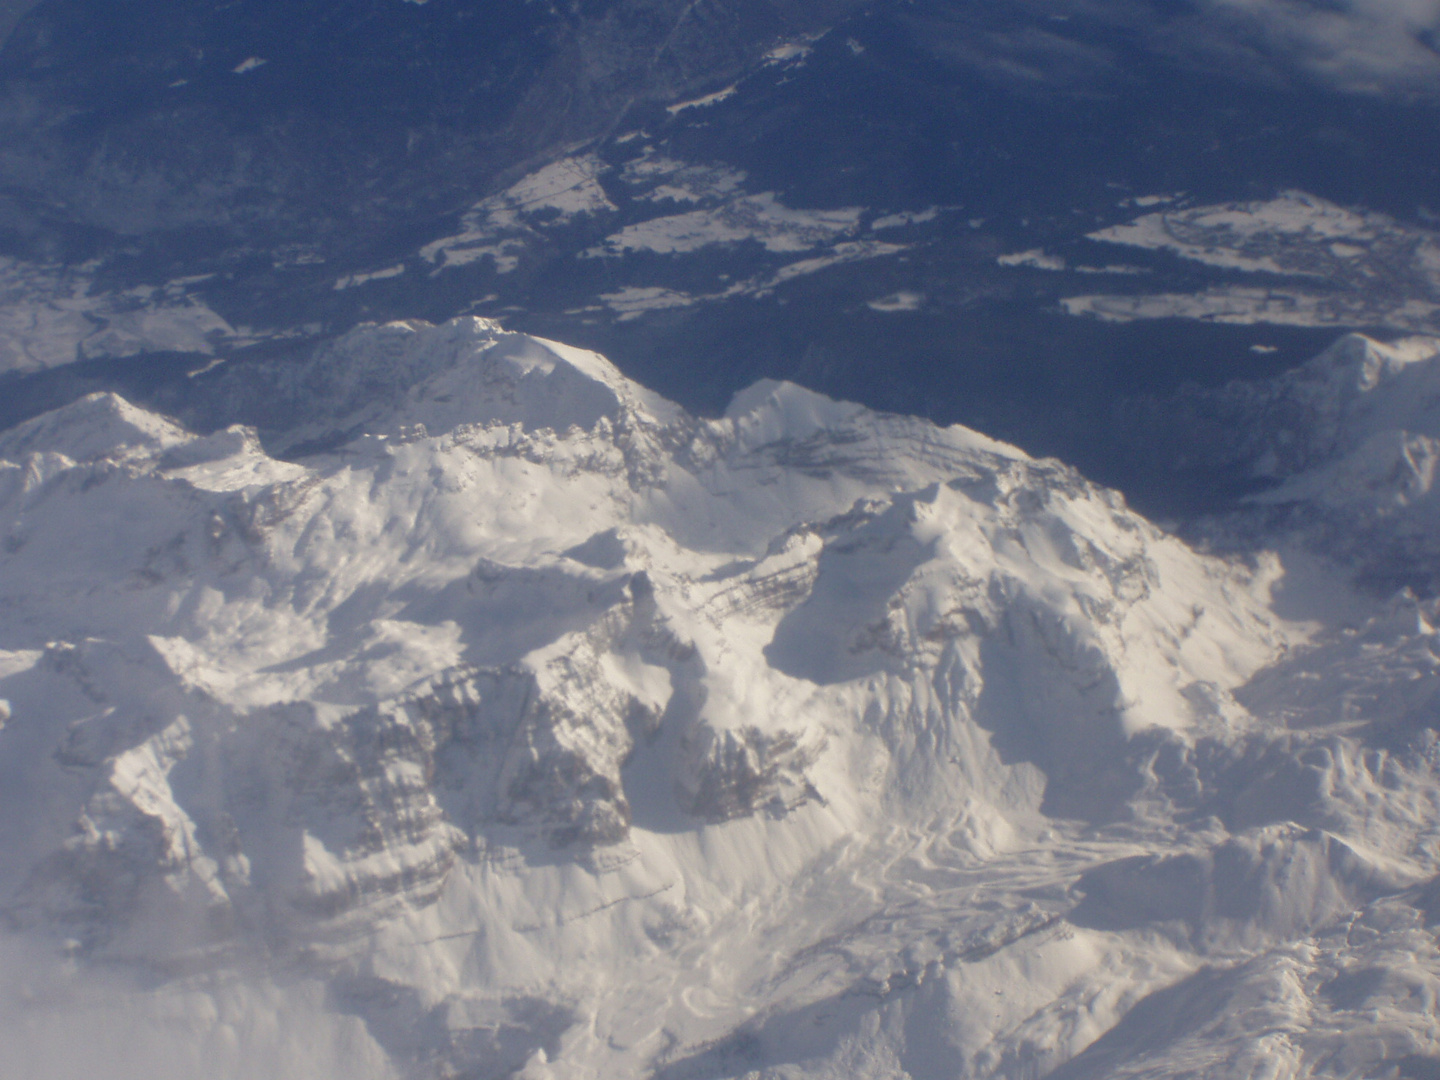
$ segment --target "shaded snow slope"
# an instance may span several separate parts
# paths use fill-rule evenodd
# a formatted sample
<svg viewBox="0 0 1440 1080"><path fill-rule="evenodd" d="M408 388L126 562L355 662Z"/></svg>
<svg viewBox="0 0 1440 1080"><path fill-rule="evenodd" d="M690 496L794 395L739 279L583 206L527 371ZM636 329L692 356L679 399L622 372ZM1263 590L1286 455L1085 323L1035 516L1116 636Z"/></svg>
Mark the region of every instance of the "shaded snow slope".
<svg viewBox="0 0 1440 1080"><path fill-rule="evenodd" d="M840 404L787 383L758 383L717 420L700 420L626 380L602 357L472 320L362 327L293 376L307 415L280 461L243 427L199 437L113 397L97 394L0 436L0 902L27 990L0 1004L3 1050L37 1076L116 1075L426 1077L965 1077L1255 1074L1267 1062L1367 1076L1377 1062L1440 1058L1426 995L1434 984L1436 611L1405 597L1352 630L1286 622L1270 608L1286 569L1273 557L1243 566L1199 555L1075 473L969 431Z"/></svg>
<svg viewBox="0 0 1440 1080"><path fill-rule="evenodd" d="M1150 432L1159 457L1173 456L1177 463L1239 470L1264 486L1245 499L1241 511L1222 522L1217 534L1238 533L1247 544L1265 546L1297 541L1342 563L1349 573L1383 592L1407 585L1428 596L1439 589L1440 497L1436 487L1436 463L1440 458L1440 338L1412 337L1383 342L1352 333L1307 363L1265 383L1237 383L1213 390L1191 389L1162 402L1152 402L1136 433Z"/></svg>

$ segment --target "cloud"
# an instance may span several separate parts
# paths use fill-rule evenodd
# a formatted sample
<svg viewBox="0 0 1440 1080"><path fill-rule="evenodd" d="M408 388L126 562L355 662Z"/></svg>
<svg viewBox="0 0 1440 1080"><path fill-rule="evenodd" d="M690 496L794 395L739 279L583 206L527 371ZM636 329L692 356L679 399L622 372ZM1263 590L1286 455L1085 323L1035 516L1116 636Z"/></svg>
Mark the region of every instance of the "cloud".
<svg viewBox="0 0 1440 1080"><path fill-rule="evenodd" d="M1409 95L1440 98L1440 0L992 0L986 5L954 4L923 9L900 8L917 27L917 36L935 56L1012 86L1084 91L1101 89L1132 72L1134 45L1188 66L1281 86L1301 78L1348 92Z"/></svg>
<svg viewBox="0 0 1440 1080"><path fill-rule="evenodd" d="M1440 93L1440 0L1202 0L1198 9L1217 32L1255 50L1268 59L1292 65L1339 88L1350 91Z"/></svg>

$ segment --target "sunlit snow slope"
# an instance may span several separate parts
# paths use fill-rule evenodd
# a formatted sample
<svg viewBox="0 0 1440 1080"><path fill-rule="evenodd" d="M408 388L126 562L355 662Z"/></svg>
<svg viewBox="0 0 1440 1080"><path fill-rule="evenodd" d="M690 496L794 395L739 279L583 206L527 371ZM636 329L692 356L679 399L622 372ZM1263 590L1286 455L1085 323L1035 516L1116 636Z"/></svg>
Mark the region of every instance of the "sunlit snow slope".
<svg viewBox="0 0 1440 1080"><path fill-rule="evenodd" d="M1436 744L1436 610L1402 594L1346 627L1293 620L1294 576L1277 556L1236 565L1193 552L1069 469L956 427L869 412L780 382L753 386L718 420L699 420L626 380L602 357L470 320L360 328L294 376L308 424L268 442L239 427L200 437L109 394L90 397L0 435L0 892L7 927L0 992L0 1073L40 1077L856 1078L1429 1075L1440 1068Z"/></svg>

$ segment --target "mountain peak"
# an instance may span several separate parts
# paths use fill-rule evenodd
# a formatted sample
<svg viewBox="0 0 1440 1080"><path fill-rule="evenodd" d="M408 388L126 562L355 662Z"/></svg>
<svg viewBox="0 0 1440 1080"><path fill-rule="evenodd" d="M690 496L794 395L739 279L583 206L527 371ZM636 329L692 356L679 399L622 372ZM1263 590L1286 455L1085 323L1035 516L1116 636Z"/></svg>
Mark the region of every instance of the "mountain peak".
<svg viewBox="0 0 1440 1080"><path fill-rule="evenodd" d="M74 461L85 462L108 458L123 459L154 454L189 441L194 437L172 421L134 405L112 392L96 392L26 422L0 435L0 458L16 459L29 454L50 452L62 454Z"/></svg>
<svg viewBox="0 0 1440 1080"><path fill-rule="evenodd" d="M291 377L290 394L305 399L308 422L285 437L290 445L366 434L389 435L403 428L439 434L462 425L517 424L525 431L547 429L562 432L574 426L589 430L603 418L616 422L622 414L664 424L684 416L681 408L625 378L608 360L593 352L526 335L505 331L497 321L465 316L438 325L418 320L359 326L331 344Z"/></svg>
<svg viewBox="0 0 1440 1080"><path fill-rule="evenodd" d="M1308 376L1338 383L1354 392L1370 392L1406 369L1433 359L1440 351L1440 338L1428 336L1411 336L1384 343L1362 333L1346 334L1304 366L1303 370Z"/></svg>

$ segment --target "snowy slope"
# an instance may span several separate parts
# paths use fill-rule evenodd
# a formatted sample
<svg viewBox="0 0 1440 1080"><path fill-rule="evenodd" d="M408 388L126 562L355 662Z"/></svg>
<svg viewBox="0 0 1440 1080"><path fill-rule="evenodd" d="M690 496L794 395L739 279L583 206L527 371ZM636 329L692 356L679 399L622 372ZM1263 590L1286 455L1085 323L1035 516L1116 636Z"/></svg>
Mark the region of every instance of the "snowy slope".
<svg viewBox="0 0 1440 1080"><path fill-rule="evenodd" d="M866 411L780 382L753 386L718 420L701 420L626 380L601 356L468 320L361 328L293 376L308 423L269 445L240 427L199 437L110 395L97 395L0 434L0 882L12 979L0 1008L1 1052L27 1075L454 1077L862 1077L1374 1075L1379 1062L1440 1058L1433 1015L1436 842L1437 611L1404 596L1351 629L1287 621L1270 604L1288 571L1276 557L1241 566L1197 554L1073 472L963 429Z"/></svg>
<svg viewBox="0 0 1440 1080"><path fill-rule="evenodd" d="M1436 487L1435 465L1440 456L1440 339L1414 336L1385 343L1352 333L1301 367L1262 384L1240 384L1180 397L1176 427L1200 459L1213 454L1220 465L1238 465L1269 486L1246 499L1244 510L1227 522L1260 544L1299 542L1345 564L1350 572L1383 591L1408 585L1428 595L1436 591L1440 553L1440 493Z"/></svg>

